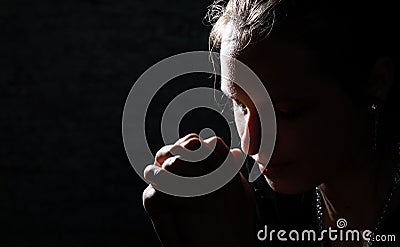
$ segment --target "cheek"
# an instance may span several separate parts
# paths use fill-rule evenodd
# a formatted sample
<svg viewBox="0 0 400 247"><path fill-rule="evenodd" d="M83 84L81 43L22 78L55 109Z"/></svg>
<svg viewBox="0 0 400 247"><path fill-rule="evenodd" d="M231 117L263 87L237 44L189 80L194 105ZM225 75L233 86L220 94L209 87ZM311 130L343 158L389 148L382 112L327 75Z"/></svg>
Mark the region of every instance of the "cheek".
<svg viewBox="0 0 400 247"><path fill-rule="evenodd" d="M359 118L357 118L357 112L351 110L351 107L344 105L337 104L334 106L321 108L314 117L310 117L307 121L298 126L296 139L297 147L292 146L292 150L296 155L304 164L309 172L314 172L324 177L328 176L338 170L346 167L351 164L359 152L361 147L361 141L362 131L360 127L362 124Z"/></svg>
<svg viewBox="0 0 400 247"><path fill-rule="evenodd" d="M308 181L312 187L339 170L348 167L354 160L360 152L363 144L362 137L364 132L362 128L363 122L360 113L347 102L339 100L339 96L334 96L332 100L318 103L309 111L297 119L288 119L277 117L277 139L274 151L272 162L279 164L290 163L295 164L285 173L288 183L294 183L299 184Z"/></svg>
<svg viewBox="0 0 400 247"><path fill-rule="evenodd" d="M319 136L316 136L316 145L320 145L321 153L324 153L326 158L332 161L331 163L335 162L337 164L332 164L339 168L340 166L347 165L359 152L362 145L361 140L363 123L357 117L357 113L349 110L349 108L342 108L341 111L332 111L331 116L322 123L326 126L322 128Z"/></svg>

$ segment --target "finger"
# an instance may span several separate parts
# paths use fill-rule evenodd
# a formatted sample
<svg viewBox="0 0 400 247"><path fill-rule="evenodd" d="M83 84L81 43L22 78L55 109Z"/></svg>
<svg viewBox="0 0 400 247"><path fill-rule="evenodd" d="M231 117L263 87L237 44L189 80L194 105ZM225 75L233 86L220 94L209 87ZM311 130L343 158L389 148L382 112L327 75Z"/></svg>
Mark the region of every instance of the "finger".
<svg viewBox="0 0 400 247"><path fill-rule="evenodd" d="M197 138L192 138L181 144L179 145L175 145L171 148L170 152L177 156L182 160L186 161L190 163L193 163L201 161L205 159L212 154L212 149L211 149L204 145L203 141L201 139Z"/></svg>
<svg viewBox="0 0 400 247"><path fill-rule="evenodd" d="M189 134L184 137L179 139L175 144L180 144L192 138L199 138L199 135L195 133L191 133Z"/></svg>
<svg viewBox="0 0 400 247"><path fill-rule="evenodd" d="M189 150L194 151L200 148L202 144L202 140L197 136L191 136L193 137L189 138L183 142L182 141L179 145Z"/></svg>
<svg viewBox="0 0 400 247"><path fill-rule="evenodd" d="M144 179L151 184L155 186L157 185L157 178L160 174L160 173L164 172L162 168L160 166L154 165L149 165L145 167L144 172Z"/></svg>
<svg viewBox="0 0 400 247"><path fill-rule="evenodd" d="M198 163L188 162L180 159L180 156L175 156L167 159L163 164L162 168L169 172L170 172L179 176L188 177L194 177L201 176L207 174L207 171Z"/></svg>
<svg viewBox="0 0 400 247"><path fill-rule="evenodd" d="M212 155L211 155L204 160L204 163L208 170L212 171L216 169L228 158L229 152L229 148L225 143L220 137L215 136L204 140L204 142L205 146L212 150Z"/></svg>
<svg viewBox="0 0 400 247"><path fill-rule="evenodd" d="M143 194L143 204L146 210L150 213L166 213L165 211L172 213L172 210L174 210L174 205L176 205L176 201L180 201L181 198L179 197L164 193L158 189L161 186L166 188L166 185L171 184L173 178L169 172L162 168L152 165L148 165L145 170L145 178L150 184ZM176 180L175 183L176 186Z"/></svg>
<svg viewBox="0 0 400 247"><path fill-rule="evenodd" d="M221 138L216 136L207 139L203 141L198 138L192 138L188 140L180 145L176 145L171 148L171 152L179 156L179 158L183 160L189 162L186 164L189 168L194 165L198 166L202 166L202 170L188 170L189 173L184 174L196 175L192 172L200 172L204 175L209 173L213 171L221 165L228 157L229 152L229 148ZM196 151L190 151L194 149ZM197 149L195 148L200 147Z"/></svg>
<svg viewBox="0 0 400 247"><path fill-rule="evenodd" d="M197 134L191 133L193 134L189 134L182 138L178 140L175 144L169 145L167 145L163 147L156 153L154 165L160 166L161 167L164 161L170 157L174 155L174 153L172 149L177 146L181 146L186 148L190 150L195 150L199 148L201 144L200 138Z"/></svg>
<svg viewBox="0 0 400 247"><path fill-rule="evenodd" d="M229 153L229 148L222 139L222 138L215 136L204 140L205 146L210 147L208 148L213 148L213 152L216 154L222 155L225 156Z"/></svg>
<svg viewBox="0 0 400 247"><path fill-rule="evenodd" d="M172 153L170 151L173 146L174 145L167 145L163 147L156 153L155 158L154 166L155 165L161 167L164 161L168 158L172 156Z"/></svg>
<svg viewBox="0 0 400 247"><path fill-rule="evenodd" d="M225 147L226 149L230 149L229 148L225 143L222 138L217 136L214 136L204 140L204 143L208 144L206 145L210 145L214 144L215 141L216 143L221 145L221 147Z"/></svg>

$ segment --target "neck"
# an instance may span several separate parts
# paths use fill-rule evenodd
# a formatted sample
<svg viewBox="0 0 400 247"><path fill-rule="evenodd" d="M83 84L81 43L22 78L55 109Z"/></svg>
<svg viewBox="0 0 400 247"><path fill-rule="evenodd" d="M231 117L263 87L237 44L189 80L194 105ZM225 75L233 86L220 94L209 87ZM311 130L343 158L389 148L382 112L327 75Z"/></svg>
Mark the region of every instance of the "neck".
<svg viewBox="0 0 400 247"><path fill-rule="evenodd" d="M369 155L362 155L362 157L352 164L346 166L347 168L340 171L327 181L318 187L322 196L321 202L323 209L323 225L327 226L336 227L336 221L343 217L348 223L347 229L373 230L379 216L385 203L390 190L392 186L392 178L394 175L394 162L387 158L378 160L373 158Z"/></svg>

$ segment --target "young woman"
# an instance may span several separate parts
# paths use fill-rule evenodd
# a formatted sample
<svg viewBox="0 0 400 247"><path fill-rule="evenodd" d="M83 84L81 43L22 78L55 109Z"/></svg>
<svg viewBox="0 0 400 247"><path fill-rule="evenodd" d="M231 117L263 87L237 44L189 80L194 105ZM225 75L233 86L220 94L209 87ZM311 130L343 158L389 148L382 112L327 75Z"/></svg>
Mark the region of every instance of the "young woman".
<svg viewBox="0 0 400 247"><path fill-rule="evenodd" d="M287 0L232 0L227 3L216 3L211 7L209 16L214 25L209 39L212 49L241 61L250 67L264 83L274 105L277 124L276 142L273 154L267 166L261 166L263 176L250 185L244 178L245 169L220 190L205 196L190 198L178 198L157 192L151 184L143 194L144 205L164 246L400 246L400 227L396 222L400 215L400 154L400 140L397 116L400 94L397 80L397 47L394 6L391 2ZM220 138L202 139L196 134L189 135L160 150L153 165L180 175L191 175L204 173L203 167L216 167L220 164L216 152L235 156L243 152L263 164L263 151L260 147L260 121L252 97L233 82L222 79L220 88L233 100L235 120L242 143L242 151L228 149ZM201 143L206 145L217 144L215 153L200 165L201 169L172 155L170 150L179 146L193 151ZM251 167L252 159L248 158L247 166ZM152 173L151 165L145 172ZM311 230L317 234L314 239Z"/></svg>

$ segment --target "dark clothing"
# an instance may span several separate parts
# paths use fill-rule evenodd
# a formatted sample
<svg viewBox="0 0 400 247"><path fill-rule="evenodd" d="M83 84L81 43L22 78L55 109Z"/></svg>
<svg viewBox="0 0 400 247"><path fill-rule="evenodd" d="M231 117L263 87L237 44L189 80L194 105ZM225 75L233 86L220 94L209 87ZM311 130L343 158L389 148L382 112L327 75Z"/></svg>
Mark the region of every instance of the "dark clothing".
<svg viewBox="0 0 400 247"><path fill-rule="evenodd" d="M259 246L267 246L271 247L286 246L328 247L331 246L328 235L324 233L324 239L321 241L317 241L321 234L318 226L316 204L316 193L315 189L298 195L286 195L273 191L268 184L264 176L260 176L256 181L250 184L256 196L258 221L257 230L265 230L259 235L266 238L264 241L258 240ZM400 229L399 225L400 221L400 211L398 207L396 211L390 212L383 222L382 226L377 234L395 235L396 241L375 242L371 245L374 247L392 247L399 246L400 241ZM248 158L246 163L241 170L246 179L254 163L254 159ZM309 239L308 232L304 232L304 242L302 239L302 234L304 230L313 230L316 234L316 239L312 240L312 233ZM283 230L287 231L280 236L288 240L286 242L278 239L278 230ZM299 241L290 239L296 238L296 234L289 235L291 230L296 230L299 234ZM347 230L354 230L352 229L342 228L344 237ZM264 235L265 231L266 225L268 234ZM337 235L339 239L339 234L335 234ZM362 238L360 233L360 240ZM275 232L270 231L275 230Z"/></svg>

